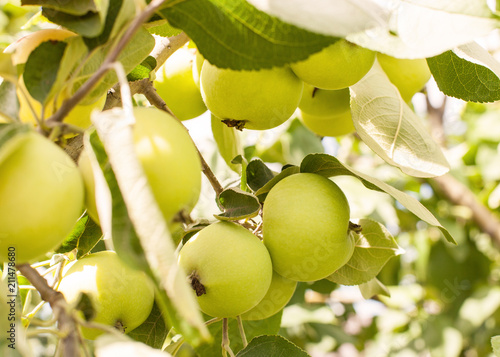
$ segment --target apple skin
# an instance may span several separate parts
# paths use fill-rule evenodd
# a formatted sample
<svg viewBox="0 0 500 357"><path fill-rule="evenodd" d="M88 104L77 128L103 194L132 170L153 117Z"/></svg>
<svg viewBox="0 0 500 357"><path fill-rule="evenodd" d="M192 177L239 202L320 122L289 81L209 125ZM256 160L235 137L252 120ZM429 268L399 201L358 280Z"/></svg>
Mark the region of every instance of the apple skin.
<svg viewBox="0 0 500 357"><path fill-rule="evenodd" d="M304 125L310 130L320 136L326 136L335 137L349 134L355 131L355 129L350 111L340 114L328 116L318 116L309 114L301 111L300 116Z"/></svg>
<svg viewBox="0 0 500 357"><path fill-rule="evenodd" d="M198 201L201 189L201 163L198 152L189 135L181 123L167 113L153 107L134 107L136 122L133 128L133 135L136 154L143 168L146 177L165 220L169 224L177 213L182 210L190 211ZM86 152L79 162L86 189L86 206L89 214L93 220L99 223L95 200L95 184L90 161Z"/></svg>
<svg viewBox="0 0 500 357"><path fill-rule="evenodd" d="M162 67L158 70L157 77L154 84L157 91L174 115L181 120L188 120L199 116L204 113L207 109L202 99L199 88L193 76L193 69L196 57L195 50L186 48L180 48L170 56Z"/></svg>
<svg viewBox="0 0 500 357"><path fill-rule="evenodd" d="M83 211L84 190L83 181L77 167L68 155L60 148L49 140L35 132L28 132L21 140L13 150L0 164L0 261L5 262L7 258L7 250L10 245L16 247L16 256L18 264L31 262L59 246L69 234Z"/></svg>
<svg viewBox="0 0 500 357"><path fill-rule="evenodd" d="M204 60L201 72L201 93L207 107L214 115L222 120L234 121L231 125L240 129L244 128L258 130L264 130L273 128L285 122L294 113L301 99L303 83L288 67L282 67L270 69L262 69L258 71L239 71L219 68Z"/></svg>
<svg viewBox="0 0 500 357"><path fill-rule="evenodd" d="M61 282L58 289L64 296L68 303L72 304L77 302L81 293L87 293L90 297L96 313L93 322L114 326L127 333L139 326L146 320L151 312L154 301L154 285L147 275L143 271L134 270L123 263L114 251L102 251L87 256L71 263L65 268ZM84 338L93 340L104 332L100 330L82 327L82 334Z"/></svg>
<svg viewBox="0 0 500 357"><path fill-rule="evenodd" d="M195 61L192 68L192 73L194 81L197 87L200 89L200 85L201 71L203 64L205 60L203 56L199 51L197 51Z"/></svg>
<svg viewBox="0 0 500 357"><path fill-rule="evenodd" d="M241 315L242 320L261 320L272 316L282 310L290 300L294 293L297 285L297 282L283 277L277 273L273 271L273 274L271 284L265 296L255 307Z"/></svg>
<svg viewBox="0 0 500 357"><path fill-rule="evenodd" d="M398 89L404 101L409 102L415 93L419 92L429 80L431 76L431 73L428 67L426 59L403 59L395 58L385 54L379 53L377 55L377 60L390 80Z"/></svg>
<svg viewBox="0 0 500 357"><path fill-rule="evenodd" d="M271 190L265 200L263 210L263 232L264 242L272 258L274 270L279 274L289 279L299 281L313 281L322 279L330 275L347 262L350 258L354 249L354 243L348 232L350 211L346 197L337 185L325 177L310 173L299 173L287 177L277 183Z"/></svg>
<svg viewBox="0 0 500 357"><path fill-rule="evenodd" d="M375 59L375 52L353 44L341 38L333 44L316 53L313 54L304 61L297 62L290 65L295 74L306 83L318 88L333 90L345 88L354 84L360 80L371 68Z"/></svg>
<svg viewBox="0 0 500 357"><path fill-rule="evenodd" d="M201 309L205 314L215 317L234 317L241 314L257 305L265 296L271 283L273 270L270 256L264 244L248 230L234 223L228 222L217 222L205 228L192 238L184 245L179 254L179 263L191 280L191 284L197 292L197 299Z"/></svg>

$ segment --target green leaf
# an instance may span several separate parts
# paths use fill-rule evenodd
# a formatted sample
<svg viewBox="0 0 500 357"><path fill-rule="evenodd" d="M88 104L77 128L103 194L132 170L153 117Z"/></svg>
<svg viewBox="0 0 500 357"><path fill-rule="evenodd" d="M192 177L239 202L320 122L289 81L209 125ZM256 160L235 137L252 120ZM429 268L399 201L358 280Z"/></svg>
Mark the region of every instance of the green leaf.
<svg viewBox="0 0 500 357"><path fill-rule="evenodd" d="M247 347L238 353L236 357L279 357L283 356L292 357L305 357L309 356L306 352L283 337L276 335L274 336L262 336L255 338L249 343Z"/></svg>
<svg viewBox="0 0 500 357"><path fill-rule="evenodd" d="M391 2L384 2L386 9L392 12L386 26L381 26L346 36L347 40L376 51L381 52L400 58L425 58L435 56L453 48L470 42L477 38L488 35L500 25L498 19L490 10L486 1L456 0L450 1L417 0L415 1L397 1L397 11L390 7L395 4Z"/></svg>
<svg viewBox="0 0 500 357"><path fill-rule="evenodd" d="M362 182L364 186L372 190L384 192L390 195L420 219L440 229L447 241L456 244L453 238L450 234L439 222L426 207L422 205L419 201L407 194L389 185L384 182L365 174L356 171L348 166L343 164L334 157L326 154L311 154L304 158L301 164L300 171L315 173L328 177L343 175L349 175L357 178Z"/></svg>
<svg viewBox="0 0 500 357"><path fill-rule="evenodd" d="M282 312L280 312L268 318L263 320L250 321L242 320L246 336L248 341L258 336L273 334L277 334L280 328L280 325ZM210 332L213 337L213 343L200 345L195 350L199 356L208 357L220 357L222 354L221 344L222 336L222 321L219 321L208 326ZM244 348L238 328L237 320L230 318L228 321L228 330L231 350L236 353Z"/></svg>
<svg viewBox="0 0 500 357"><path fill-rule="evenodd" d="M388 163L398 167L406 174L418 177L432 177L442 175L449 171L449 165L440 148L434 141L421 120L402 99L396 87L391 83L377 61L367 75L351 87L351 108L354 125L357 132L365 144L369 146L373 151Z"/></svg>
<svg viewBox="0 0 500 357"><path fill-rule="evenodd" d="M496 335L498 336L493 336L491 339L491 343L494 355L496 356L494 357L500 357L500 335Z"/></svg>
<svg viewBox="0 0 500 357"><path fill-rule="evenodd" d="M211 125L213 136L218 148L219 153L230 168L237 173L241 175L241 165L233 163L232 160L239 155L243 155L243 149L238 131L233 127L229 127L220 121L221 120L212 114L211 117Z"/></svg>
<svg viewBox="0 0 500 357"><path fill-rule="evenodd" d="M343 37L353 33L357 33L378 26L385 26L388 18L388 11L374 1L365 1L361 3L350 0L337 0L333 2L325 2L321 0L269 0L265 1L261 0L249 0L247 1L259 9L271 15L279 18L283 21L314 32L332 36Z"/></svg>
<svg viewBox="0 0 500 357"><path fill-rule="evenodd" d="M247 183L250 188L254 191L256 191L263 187L269 181L276 176L276 173L270 170L260 159L256 159L251 161L248 165L246 169L247 177Z"/></svg>
<svg viewBox="0 0 500 357"><path fill-rule="evenodd" d="M94 0L67 0L63 1L59 0L21 0L21 5L37 5L45 7L54 9L65 12L69 14L78 15L84 15L89 12L94 12L98 11L98 5L103 1L98 1L97 5Z"/></svg>
<svg viewBox="0 0 500 357"><path fill-rule="evenodd" d="M170 37L179 35L182 31L181 29L178 29L170 25L165 19L160 19L162 20L158 20L151 22L145 23L144 25L148 30L151 34L157 35L163 37Z"/></svg>
<svg viewBox="0 0 500 357"><path fill-rule="evenodd" d="M190 342L194 345L210 338L199 311L197 301L193 291L186 281L186 275L178 265L174 246L166 223L151 190L139 161L136 155L132 129L135 119L132 112L128 112L119 107L92 115L92 120L103 143L111 166L115 175L117 187L121 193L123 200L121 209L125 211L122 215L128 229L127 233L132 230L128 223L127 212L133 224L134 231L144 252L142 257L147 260L149 268L144 270L153 278L157 289L157 302L170 324ZM118 237L112 237L114 243Z"/></svg>
<svg viewBox="0 0 500 357"><path fill-rule="evenodd" d="M133 330L127 333L128 336L135 340L143 343L149 346L157 349L161 349L167 336L169 329L166 325L161 311L156 302L155 301L151 312L147 319L139 326Z"/></svg>
<svg viewBox="0 0 500 357"><path fill-rule="evenodd" d="M377 278L374 278L369 281L365 283L360 284L359 287L360 291L364 299L369 299L377 295L381 295L385 296L390 297L390 293L386 286L380 282Z"/></svg>
<svg viewBox="0 0 500 357"><path fill-rule="evenodd" d="M155 58L151 56L148 56L144 61L133 69L127 76L128 81L130 82L145 79L150 78L150 74L155 68L157 63Z"/></svg>
<svg viewBox="0 0 500 357"><path fill-rule="evenodd" d="M497 74L492 70L482 64L473 63L465 58L459 57L459 54L464 55L460 48L474 49L471 51L478 51L480 56L484 54L478 49L476 43L453 50L447 51L437 56L426 59L432 74L437 83L440 90L446 95L467 101L478 102L492 102L500 99L500 79L498 76L500 73L500 64L493 59L483 48L483 51L494 61L493 65L497 70ZM477 60L478 55L473 60Z"/></svg>
<svg viewBox="0 0 500 357"><path fill-rule="evenodd" d="M141 27L137 32L129 43L121 53L117 59L123 66L126 73L130 72L148 56L154 47L155 43L153 36L145 29ZM80 71L76 76L73 91L73 93L86 81L95 73L102 64L105 57L112 48L113 43L109 43L95 50ZM102 96L110 88L119 81L114 71L109 71L99 83L94 88L87 97L89 102L94 101Z"/></svg>
<svg viewBox="0 0 500 357"><path fill-rule="evenodd" d="M232 221L255 217L259 212L261 207L257 197L250 193L243 191L238 188L228 188L219 194L218 199L219 206L225 211L222 214L214 215L217 219L224 220L228 220Z"/></svg>
<svg viewBox="0 0 500 357"><path fill-rule="evenodd" d="M3 116L13 121L18 121L19 103L17 97L16 90L16 86L14 83L7 81L3 81L0 85L0 118Z"/></svg>
<svg viewBox="0 0 500 357"><path fill-rule="evenodd" d="M358 234L353 231L349 232L354 236L355 246L353 254L349 261L326 279L336 283L344 285L358 285L367 282L376 277L388 260L394 256L400 254L400 249L395 240L383 225L370 219L361 219L359 224L363 230Z"/></svg>
<svg viewBox="0 0 500 357"><path fill-rule="evenodd" d="M89 50L93 49L108 42L109 39L119 34L123 27L131 21L135 14L134 2L119 0L111 0L106 14L104 26L101 33L95 37L94 36L84 37L84 41Z"/></svg>
<svg viewBox="0 0 500 357"><path fill-rule="evenodd" d="M65 51L67 43L60 41L46 41L41 44L31 52L26 63L25 69L23 74L24 82L28 91L33 98L42 103L46 103L46 98L47 100L52 87L56 80L59 67Z"/></svg>
<svg viewBox="0 0 500 357"><path fill-rule="evenodd" d="M91 1L86 1L81 4L76 0L70 2L54 0L47 4L45 1L39 1L43 3L42 11L42 15L52 22L60 25L85 37L95 37L102 33L104 26L109 4L110 1L120 1L122 0L100 0L95 2ZM85 4L93 3L93 9L89 8L85 9ZM77 3L84 6L78 9ZM61 4L65 6L58 6Z"/></svg>
<svg viewBox="0 0 500 357"><path fill-rule="evenodd" d="M286 177L300 172L300 171L299 167L295 166L290 166L286 168L283 171L277 175L258 190L254 193L258 198L260 202L264 202L265 198L270 190L280 181Z"/></svg>
<svg viewBox="0 0 500 357"><path fill-rule="evenodd" d="M337 40L331 37L316 34L283 22L258 10L244 0L186 0L161 10L161 14L169 21L172 26L182 29L196 44L201 54L211 63L221 68L253 70L278 66L305 59L311 54L320 50Z"/></svg>
<svg viewBox="0 0 500 357"><path fill-rule="evenodd" d="M0 52L0 77L2 77L8 81L15 83L17 80L17 71L15 67L12 62L11 58L12 54L8 53Z"/></svg>
<svg viewBox="0 0 500 357"><path fill-rule="evenodd" d="M77 223L72 232L65 240L55 253L64 253L69 252L76 248L77 248L77 259L79 259L90 252L100 240L103 235L100 227L87 215L84 215Z"/></svg>

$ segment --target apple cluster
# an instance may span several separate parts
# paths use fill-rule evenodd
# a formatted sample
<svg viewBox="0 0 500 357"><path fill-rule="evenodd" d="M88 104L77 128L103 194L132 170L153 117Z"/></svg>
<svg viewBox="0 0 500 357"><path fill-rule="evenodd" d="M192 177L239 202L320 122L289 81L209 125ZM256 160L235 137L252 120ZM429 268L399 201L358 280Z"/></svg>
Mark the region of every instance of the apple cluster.
<svg viewBox="0 0 500 357"><path fill-rule="evenodd" d="M411 60L394 58L383 54L379 54L341 39L321 51L312 55L305 60L283 67L255 71L235 70L219 68L206 61L194 48L182 48L169 58L159 72L155 85L159 93L176 116L182 120L193 118L203 113L207 109L226 124L233 127L260 130L271 129L283 123L299 109L299 115L305 126L320 136L339 136L355 131L351 116L349 87L356 83L368 73L376 57L390 80L398 89L404 101L409 102L414 94L419 91L430 78L430 72L424 59Z"/></svg>
<svg viewBox="0 0 500 357"><path fill-rule="evenodd" d="M234 317L240 315L242 319L257 320L269 317L280 311L291 299L298 281L309 282L325 278L347 263L354 251L354 243L349 231L349 206L345 196L338 186L330 180L320 175L308 173L301 173L289 176L281 180L271 189L264 203L263 214L263 237L262 241L247 229L234 223L222 221L213 224L203 229L183 246L179 254L179 263L188 276L191 286L195 290L201 310L208 315L216 317Z"/></svg>

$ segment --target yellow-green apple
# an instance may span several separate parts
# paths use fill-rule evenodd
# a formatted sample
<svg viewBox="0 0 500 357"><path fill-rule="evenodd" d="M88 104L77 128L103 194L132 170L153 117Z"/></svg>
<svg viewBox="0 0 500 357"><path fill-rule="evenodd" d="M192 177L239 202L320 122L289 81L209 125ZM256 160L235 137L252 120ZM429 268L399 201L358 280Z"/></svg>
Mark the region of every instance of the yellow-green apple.
<svg viewBox="0 0 500 357"><path fill-rule="evenodd" d="M389 79L398 89L404 101L409 102L412 98L414 94L421 90L431 77L431 73L429 69L425 58L417 59L400 59L381 53L377 53L377 59Z"/></svg>
<svg viewBox="0 0 500 357"><path fill-rule="evenodd" d="M245 128L249 129L264 130L276 127L286 121L295 111L302 95L303 83L288 67L277 67L270 69L263 69L256 71L241 71L219 68L204 60L201 72L201 93L207 107L214 115L222 120L228 125L240 129Z"/></svg>
<svg viewBox="0 0 500 357"><path fill-rule="evenodd" d="M0 156L0 261L6 261L8 247L15 247L17 263L31 262L59 246L69 234L83 211L84 189L82 178L78 169L70 157L58 146L38 133L28 132L18 139L14 147L7 153Z"/></svg>
<svg viewBox="0 0 500 357"><path fill-rule="evenodd" d="M151 312L154 301L154 284L144 272L132 269L121 260L114 251L102 251L91 254L69 264L65 269L58 290L62 292L68 303L73 304L77 303L82 293L86 293L90 297L95 314L93 322L99 323L115 327L124 333L128 333L143 323ZM104 332L101 330L82 327L82 333L85 338L94 339Z"/></svg>
<svg viewBox="0 0 500 357"><path fill-rule="evenodd" d="M264 298L271 284L273 270L270 256L262 241L242 226L229 222L217 222L203 229L192 238L184 245L179 254L179 264L188 275L191 285L196 293L200 309L206 314L216 317L236 317L256 306Z"/></svg>
<svg viewBox="0 0 500 357"><path fill-rule="evenodd" d="M375 52L362 47L358 46L343 39L341 39L318 52L311 55L305 60L291 64L291 67L295 74L305 82L315 87L332 90L345 88L354 84L360 80L371 68L375 59Z"/></svg>
<svg viewBox="0 0 500 357"><path fill-rule="evenodd" d="M133 134L135 150L143 169L154 196L167 223L170 223L174 216L181 210L190 211L197 202L201 188L201 163L198 152L184 126L169 114L153 107L134 107L134 114L136 121L133 128ZM96 209L96 205L93 200L99 201L99 197L95 197L94 182L94 177L88 157L83 156L80 160L80 166L87 189L87 208L91 217L98 222Z"/></svg>
<svg viewBox="0 0 500 357"><path fill-rule="evenodd" d="M279 274L289 279L299 281L315 281L326 277L331 274L346 263L352 255L354 248L354 242L348 233L350 209L345 195L335 183L325 177L311 173L299 173L287 177L277 183L270 191L264 202L263 213L263 232L264 242L272 258L274 270Z"/></svg>
<svg viewBox="0 0 500 357"><path fill-rule="evenodd" d="M162 67L158 70L156 79L154 84L157 91L174 115L181 120L186 120L194 118L204 113L207 109L202 99L199 88L193 76L193 68L195 65L196 53L196 49L180 48L170 56Z"/></svg>
<svg viewBox="0 0 500 357"><path fill-rule="evenodd" d="M283 277L277 273L273 271L273 275L270 287L264 297L255 307L241 315L241 318L245 320L261 320L272 316L282 310L290 300L296 288L297 282Z"/></svg>

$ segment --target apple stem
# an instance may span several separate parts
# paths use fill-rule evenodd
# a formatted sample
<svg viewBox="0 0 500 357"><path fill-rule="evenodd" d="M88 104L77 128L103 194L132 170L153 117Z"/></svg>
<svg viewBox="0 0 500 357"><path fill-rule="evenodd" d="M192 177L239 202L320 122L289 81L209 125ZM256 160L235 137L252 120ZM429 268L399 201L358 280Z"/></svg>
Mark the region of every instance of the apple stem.
<svg viewBox="0 0 500 357"><path fill-rule="evenodd" d="M239 314L236 318L238 323L238 326L241 338L242 338L243 347L245 348L248 344L241 317Z"/></svg>
<svg viewBox="0 0 500 357"><path fill-rule="evenodd" d="M362 228L361 225L353 223L354 222L349 221L348 233L350 231L354 231L355 233L360 234L362 232Z"/></svg>
<svg viewBox="0 0 500 357"><path fill-rule="evenodd" d="M230 347L230 343L228 333L228 320L227 318L223 318L222 337L222 352L223 356L227 356L226 351L231 357L235 357L234 353L233 352Z"/></svg>

